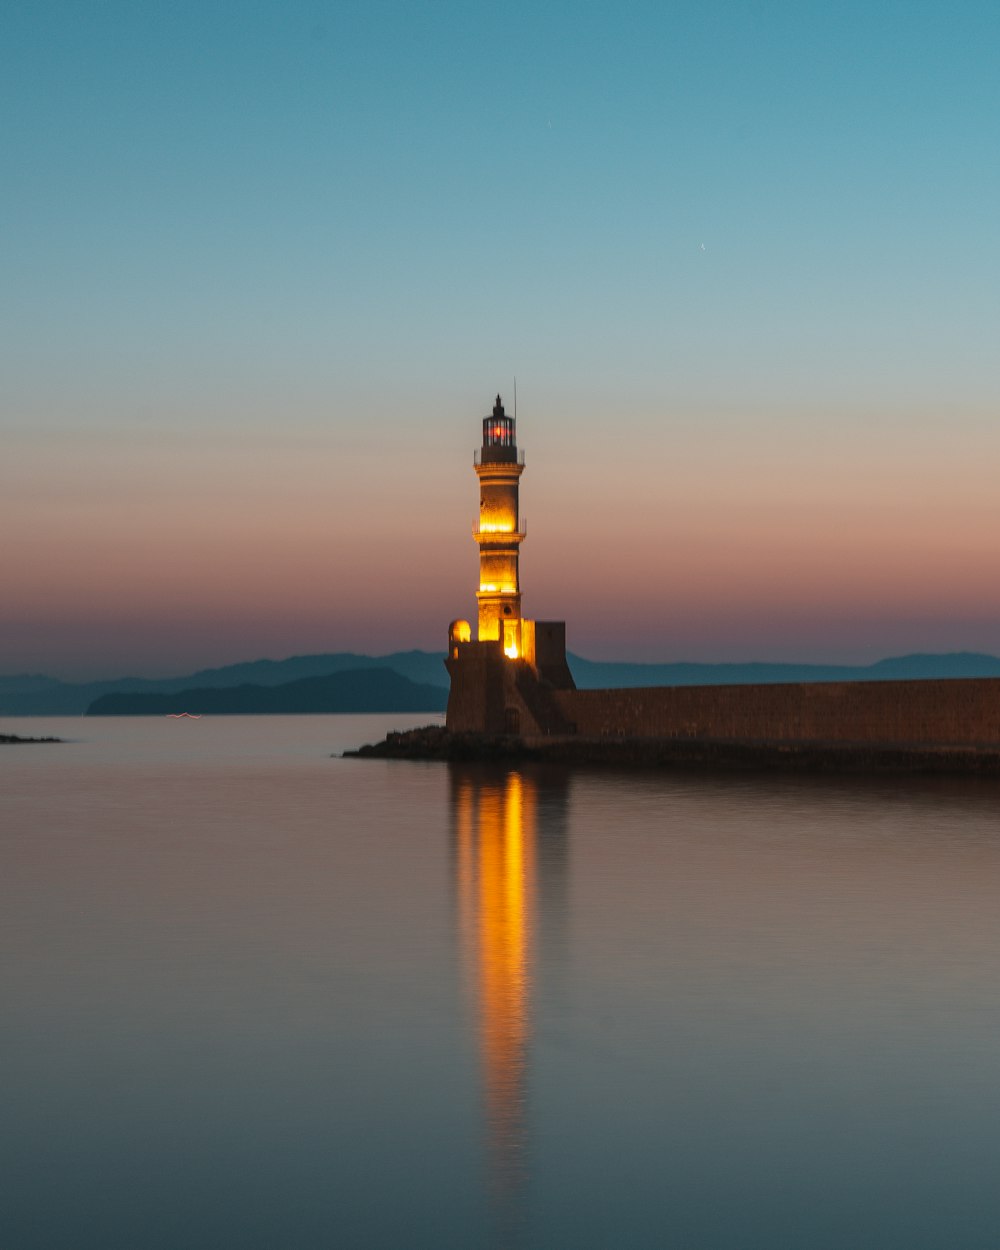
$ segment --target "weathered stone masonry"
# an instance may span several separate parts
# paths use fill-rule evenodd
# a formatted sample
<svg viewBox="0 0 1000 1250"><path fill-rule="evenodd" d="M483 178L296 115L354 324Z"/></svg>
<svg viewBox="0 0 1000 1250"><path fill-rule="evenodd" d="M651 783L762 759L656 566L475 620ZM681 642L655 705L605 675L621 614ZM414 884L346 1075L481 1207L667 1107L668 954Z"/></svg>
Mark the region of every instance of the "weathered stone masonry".
<svg viewBox="0 0 1000 1250"><path fill-rule="evenodd" d="M578 735L590 737L687 738L752 742L814 742L916 745L996 745L1000 740L1000 679L953 679L942 680L818 683L632 689L554 691L552 696L566 722L570 722Z"/></svg>

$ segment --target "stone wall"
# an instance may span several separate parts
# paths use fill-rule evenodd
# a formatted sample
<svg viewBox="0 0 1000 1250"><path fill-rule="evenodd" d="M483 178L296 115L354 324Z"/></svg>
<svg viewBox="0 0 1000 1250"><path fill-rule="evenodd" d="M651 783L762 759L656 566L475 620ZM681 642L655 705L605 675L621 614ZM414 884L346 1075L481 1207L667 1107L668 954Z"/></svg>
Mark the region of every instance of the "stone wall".
<svg viewBox="0 0 1000 1250"><path fill-rule="evenodd" d="M446 722L448 730L459 733L514 734L532 737L568 733L569 726L552 696L555 688L573 688L573 679L565 659L565 622L520 621L523 647L530 659L511 660L506 657L500 640L464 641L469 631L465 621L454 621L449 630L449 650L446 665L451 679Z"/></svg>
<svg viewBox="0 0 1000 1250"><path fill-rule="evenodd" d="M575 683L566 659L566 629L564 621L538 621L532 623L534 648L532 659L540 681L558 689L575 689Z"/></svg>
<svg viewBox="0 0 1000 1250"><path fill-rule="evenodd" d="M553 732L552 725L563 725L559 710L545 701L529 664L507 660L499 641L464 642L453 646L446 663L451 680L446 720L447 729L452 732L497 734L512 733L534 737Z"/></svg>
<svg viewBox="0 0 1000 1250"><path fill-rule="evenodd" d="M692 739L752 742L804 742L963 745L1000 744L1000 678L908 681L817 683L598 690L554 690L551 695L565 719L579 736Z"/></svg>

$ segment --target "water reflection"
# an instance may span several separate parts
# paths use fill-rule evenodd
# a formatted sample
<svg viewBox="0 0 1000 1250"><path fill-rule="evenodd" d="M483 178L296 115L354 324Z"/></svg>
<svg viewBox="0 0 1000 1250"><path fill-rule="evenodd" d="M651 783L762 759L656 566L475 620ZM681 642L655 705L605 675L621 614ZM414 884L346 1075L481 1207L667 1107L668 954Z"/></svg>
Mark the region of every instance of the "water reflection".
<svg viewBox="0 0 1000 1250"><path fill-rule="evenodd" d="M0 1209L0 1245L153 1250L332 1246L448 1250L576 1250L765 1247L769 1250L996 1250L1000 1218L996 1163L1000 1153L1000 925L1000 791L994 781L697 777L577 770L568 781L538 766L518 771L331 760L326 718L221 718L197 722L197 746L154 721L95 718L88 742L4 756L0 794L0 1170L10 1179ZM379 734L346 717L345 743ZM67 721L44 729L68 738L83 731Z"/></svg>
<svg viewBox="0 0 1000 1250"><path fill-rule="evenodd" d="M477 1014L483 1087L489 1183L511 1238L518 1219L529 1171L529 1063L534 997L537 991L540 943L550 949L556 965L564 943L568 859L566 829L566 777L454 767L451 774L454 879L460 945L467 990Z"/></svg>

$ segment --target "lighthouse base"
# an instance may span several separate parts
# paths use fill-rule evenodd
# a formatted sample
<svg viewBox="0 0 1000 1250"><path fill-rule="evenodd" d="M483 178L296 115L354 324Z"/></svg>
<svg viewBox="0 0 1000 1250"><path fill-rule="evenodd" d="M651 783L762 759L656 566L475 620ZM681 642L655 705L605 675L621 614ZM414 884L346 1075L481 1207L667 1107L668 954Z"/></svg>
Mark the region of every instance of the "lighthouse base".
<svg viewBox="0 0 1000 1250"><path fill-rule="evenodd" d="M501 641L462 642L451 639L446 664L451 681L446 720L447 729L454 733L509 734L534 737L576 732L558 705L554 691L576 689L565 657L565 622L522 622L522 654L515 660L506 655Z"/></svg>

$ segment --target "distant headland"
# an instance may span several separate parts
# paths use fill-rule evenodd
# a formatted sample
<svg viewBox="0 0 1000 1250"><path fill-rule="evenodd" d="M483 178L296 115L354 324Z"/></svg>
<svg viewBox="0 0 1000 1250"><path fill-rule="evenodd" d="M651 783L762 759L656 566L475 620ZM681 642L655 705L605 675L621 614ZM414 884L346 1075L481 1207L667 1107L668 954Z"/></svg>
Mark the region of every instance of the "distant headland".
<svg viewBox="0 0 1000 1250"><path fill-rule="evenodd" d="M447 695L444 689L413 681L386 667L349 670L267 686L249 683L226 687L196 687L167 692L124 691L107 693L96 699L87 709L90 716L232 715L237 714L334 714L444 711Z"/></svg>

